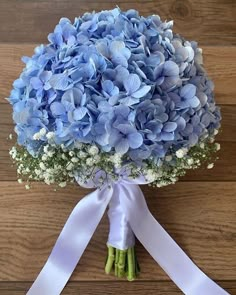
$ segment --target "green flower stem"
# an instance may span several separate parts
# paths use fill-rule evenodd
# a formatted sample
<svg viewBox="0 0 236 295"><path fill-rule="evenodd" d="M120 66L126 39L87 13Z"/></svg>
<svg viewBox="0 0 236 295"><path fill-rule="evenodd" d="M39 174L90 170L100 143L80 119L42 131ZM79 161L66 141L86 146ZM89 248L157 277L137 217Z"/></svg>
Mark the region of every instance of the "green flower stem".
<svg viewBox="0 0 236 295"><path fill-rule="evenodd" d="M125 268L126 258L127 250L119 250L119 254L118 267L118 277L120 277L121 278L125 276Z"/></svg>
<svg viewBox="0 0 236 295"><path fill-rule="evenodd" d="M132 247L126 250L121 250L108 246L108 252L107 261L105 267L105 273L110 274L113 270L116 277L122 278L126 276L128 281L132 281L136 279L140 271L139 265L137 259L135 251L135 247Z"/></svg>
<svg viewBox="0 0 236 295"><path fill-rule="evenodd" d="M105 269L106 274L110 274L111 270L112 271L115 258L114 251L115 253L115 249L113 247L109 246L108 247L108 256L106 264Z"/></svg>
<svg viewBox="0 0 236 295"><path fill-rule="evenodd" d="M119 254L120 250L119 249L115 249L116 253L115 258L115 276L118 276L118 268Z"/></svg>
<svg viewBox="0 0 236 295"><path fill-rule="evenodd" d="M128 249L128 255L127 253L128 259L128 269L127 278L129 281L133 281L134 280L136 276L135 271L135 259L133 249L134 249L133 247Z"/></svg>

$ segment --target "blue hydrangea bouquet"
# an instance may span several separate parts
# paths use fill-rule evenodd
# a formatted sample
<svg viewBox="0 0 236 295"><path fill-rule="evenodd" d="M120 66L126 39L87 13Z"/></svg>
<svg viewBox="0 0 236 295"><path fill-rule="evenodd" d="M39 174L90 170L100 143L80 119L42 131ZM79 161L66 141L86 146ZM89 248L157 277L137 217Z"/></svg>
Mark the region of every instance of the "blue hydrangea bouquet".
<svg viewBox="0 0 236 295"><path fill-rule="evenodd" d="M147 184L160 187L174 183L190 169L195 169L205 162L208 168L212 168L216 152L221 146L213 141L220 127L221 114L215 103L213 91L214 87L203 66L202 51L195 42L190 42L172 31L173 21L162 22L158 15L143 17L135 10L122 11L117 7L113 10L89 13L75 19L74 23L63 17L52 33L48 35L49 44L36 47L33 57L22 57L26 67L15 82L8 101L12 104L17 144L9 151L16 164L20 182L28 178L26 188L30 189L30 181L42 181L49 185L54 184L64 187L69 183L75 182L85 187L93 187L98 189L78 203L68 220L44 268L30 290L28 294L59 294L68 280L109 203L110 230L108 242L108 255L105 268L106 273L114 272L117 277L127 276L128 280L135 279L139 271L134 246L136 236L177 285L187 294L214 294L197 291L186 291L190 280L189 276L192 271L198 269L198 278L204 275L187 257L158 223L147 209L146 203L138 184ZM188 259L188 266L182 266L185 272L180 280L177 276L174 267L179 252L181 262ZM50 277L57 278L58 284L46 282L45 273ZM218 286L210 280L213 289L219 291ZM183 285L183 276L187 281Z"/></svg>

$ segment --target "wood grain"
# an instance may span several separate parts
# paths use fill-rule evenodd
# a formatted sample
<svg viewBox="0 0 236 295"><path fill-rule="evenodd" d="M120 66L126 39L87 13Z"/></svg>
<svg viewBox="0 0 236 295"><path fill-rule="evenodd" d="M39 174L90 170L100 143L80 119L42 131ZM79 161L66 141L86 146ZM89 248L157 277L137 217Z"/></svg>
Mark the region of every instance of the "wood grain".
<svg viewBox="0 0 236 295"><path fill-rule="evenodd" d="M99 282L80 282L69 282L66 288L62 293L62 295L76 295L80 294L85 295L105 295L103 294L110 295L120 294L135 295L133 294L140 295L148 294L151 295L179 295L183 293L176 288L171 282L159 281L160 282L152 281L146 282L140 281L136 281L131 283L123 281L116 281L108 282L103 281ZM0 291L1 295L12 295L14 291L14 295L20 295L25 294L30 287L33 282L0 282ZM218 281L216 282L232 295L236 294L236 281Z"/></svg>
<svg viewBox="0 0 236 295"><path fill-rule="evenodd" d="M219 46L215 47L211 46L203 46L203 52L205 59L205 67L216 85L215 94L217 102L221 104L236 104L236 63L234 62L236 59L236 47L223 47ZM7 103L4 98L9 96L13 81L18 77L24 66L24 65L21 61L21 57L25 55L30 56L32 55L35 44L8 44L0 43L0 62L1 66L0 77L0 102Z"/></svg>
<svg viewBox="0 0 236 295"><path fill-rule="evenodd" d="M159 14L164 19L174 19L175 25L174 30L183 35L188 39L196 39L202 44L208 44L216 45L220 44L229 45L235 45L236 26L235 22L236 8L236 4L234 0L213 0L209 1L203 0L161 0L157 1L151 0L145 1L145 5L141 0L136 1L132 0L127 1L121 0L112 1L101 0L97 1L91 0L73 0L69 1L57 0L46 0L42 1L32 0L13 0L9 1L0 1L0 40L3 42L45 42L47 34L52 31L62 16L66 16L72 20L87 11L106 9L111 9L118 5L124 10L132 8L139 10L141 15Z"/></svg>
<svg viewBox="0 0 236 295"><path fill-rule="evenodd" d="M236 263L235 230L236 201L235 197L236 183L227 182L215 183L199 183L181 183L161 189L154 189L147 186L142 187L150 209L153 214L164 227L201 269L216 280L235 280ZM10 182L0 182L0 259L1 263L0 274L0 281L32 281L36 276L45 262L60 231L72 209L76 204L88 191L77 186L72 186L56 192L44 185L34 184L32 190L26 191L22 185L14 185ZM78 267L72 276L72 281L95 280L114 280L112 276L105 275L103 270L106 253L105 243L107 238L108 225L106 215L98 228L91 242L81 260ZM169 281L166 274L160 269L146 251L138 244L138 256L142 269L141 280L160 280Z"/></svg>

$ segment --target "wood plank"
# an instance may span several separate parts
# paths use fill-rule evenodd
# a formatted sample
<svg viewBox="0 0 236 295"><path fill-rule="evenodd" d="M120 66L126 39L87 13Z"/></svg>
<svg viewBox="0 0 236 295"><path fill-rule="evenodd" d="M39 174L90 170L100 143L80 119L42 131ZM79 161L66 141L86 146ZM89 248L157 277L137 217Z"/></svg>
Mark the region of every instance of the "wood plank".
<svg viewBox="0 0 236 295"><path fill-rule="evenodd" d="M0 1L0 18L1 22L0 31L0 41L5 42L45 42L47 34L53 30L59 19L64 15L72 20L87 11L106 9L111 9L118 5L124 10L132 8L139 10L141 15L146 15L159 14L163 20L167 19L169 20L174 19L175 23L175 31L182 34L188 39L196 39L202 44L208 44L216 45L220 44L229 45L236 44L236 29L235 22L236 6L234 0L213 0L209 1L201 0L190 0L186 1L182 0L159 0L158 3L153 0L145 1L145 5L140 1L128 0L130 1L118 0L114 1L74 0L69 2L54 0L39 1L35 0L30 1L24 0L19 1L15 0L7 1Z"/></svg>
<svg viewBox="0 0 236 295"><path fill-rule="evenodd" d="M114 282L70 282L63 291L61 295L76 295L80 294L87 295L103 295L105 289L106 295L116 295L121 294L134 295L132 294L141 295L147 294L152 295L171 295L184 294L176 288L172 282L155 281L145 282L141 281L129 282L112 281ZM0 282L0 287L1 295L12 295L14 291L14 295L20 295L25 294L30 287L33 282ZM217 281L218 284L232 295L236 294L236 281Z"/></svg>
<svg viewBox="0 0 236 295"><path fill-rule="evenodd" d="M236 202L235 196L236 188L236 183L202 183L197 183L181 183L161 189L154 189L147 186L142 186L145 195L150 209L153 214L163 226L183 249L199 266L205 272L215 280L235 280L236 262L235 232ZM40 184L33 184L32 190L26 191L22 185L14 185L10 182L0 182L0 259L1 263L0 274L0 281L33 281L44 264L69 214L78 201L89 191L74 185L56 192ZM113 276L106 276L103 269L106 252L106 243L108 227L106 215L103 219L72 277L72 281L113 280ZM137 251L142 271L140 280L170 280L156 264L147 252L138 243Z"/></svg>
<svg viewBox="0 0 236 295"><path fill-rule="evenodd" d="M216 101L221 104L236 104L236 63L232 62L236 59L236 47L220 47L204 46L203 51L205 58L205 66L210 76L213 80L216 86L215 91ZM22 55L30 56L32 55L35 44L8 44L0 43L0 61L1 65L0 78L1 83L0 94L0 102L7 103L4 98L9 96L13 81L18 77L24 66L21 60Z"/></svg>

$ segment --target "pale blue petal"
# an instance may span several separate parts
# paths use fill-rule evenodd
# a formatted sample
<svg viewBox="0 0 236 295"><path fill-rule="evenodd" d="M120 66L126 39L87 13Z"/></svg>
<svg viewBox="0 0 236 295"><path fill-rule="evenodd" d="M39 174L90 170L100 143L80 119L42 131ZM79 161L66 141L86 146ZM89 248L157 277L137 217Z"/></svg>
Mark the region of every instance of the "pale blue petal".
<svg viewBox="0 0 236 295"><path fill-rule="evenodd" d="M178 125L177 130L180 131L184 130L185 126L186 126L186 122L184 118L183 117L179 117L176 121L177 125Z"/></svg>
<svg viewBox="0 0 236 295"><path fill-rule="evenodd" d="M85 116L87 112L87 108L83 107L79 107L75 109L73 115L73 116L75 120L80 120Z"/></svg>
<svg viewBox="0 0 236 295"><path fill-rule="evenodd" d="M122 41L112 41L110 45L110 50L113 55L120 54L120 53L125 47L125 43Z"/></svg>
<svg viewBox="0 0 236 295"><path fill-rule="evenodd" d="M180 92L180 96L185 98L186 99L190 99L194 97L196 93L196 86L192 84L187 84L181 88Z"/></svg>
<svg viewBox="0 0 236 295"><path fill-rule="evenodd" d="M117 127L118 130L124 134L128 134L136 132L135 128L132 126L128 124L119 124Z"/></svg>
<svg viewBox="0 0 236 295"><path fill-rule="evenodd" d="M53 116L59 116L65 113L65 108L62 103L58 102L53 102L50 107L51 111Z"/></svg>
<svg viewBox="0 0 236 295"><path fill-rule="evenodd" d="M34 78L31 78L30 82L33 88L37 90L42 88L43 86L43 84L41 80L37 77L32 77Z"/></svg>
<svg viewBox="0 0 236 295"><path fill-rule="evenodd" d="M117 144L115 147L116 152L122 154L128 153L127 152L129 149L129 144L127 139L126 138L122 138Z"/></svg>
<svg viewBox="0 0 236 295"><path fill-rule="evenodd" d="M25 82L20 78L18 79L16 79L13 84L14 87L17 88L22 88L26 86Z"/></svg>
<svg viewBox="0 0 236 295"><path fill-rule="evenodd" d="M135 104L139 103L139 98L134 98L130 96L126 97L121 99L119 99L119 102L127 106L131 106Z"/></svg>
<svg viewBox="0 0 236 295"><path fill-rule="evenodd" d="M111 59L113 63L117 66L120 65L126 68L128 67L128 63L126 58L121 54L115 54L117 55L113 55Z"/></svg>
<svg viewBox="0 0 236 295"><path fill-rule="evenodd" d="M194 96L194 97L188 100L189 103L192 108L195 108L199 106L200 102L198 98L199 97Z"/></svg>
<svg viewBox="0 0 236 295"><path fill-rule="evenodd" d="M175 62L171 61L166 61L164 64L163 70L163 74L166 76L175 76L179 75L179 68L178 66Z"/></svg>
<svg viewBox="0 0 236 295"><path fill-rule="evenodd" d="M114 146L118 144L119 140L120 142L122 138L122 134L117 130L116 129L112 129L111 133L109 135L109 144L114 147Z"/></svg>
<svg viewBox="0 0 236 295"><path fill-rule="evenodd" d="M138 75L134 74L130 74L126 79L125 81L124 79L124 87L128 95L130 95L139 89L141 84L140 77L139 79Z"/></svg>
<svg viewBox="0 0 236 295"><path fill-rule="evenodd" d="M163 131L168 132L172 132L176 130L177 126L178 125L174 122L167 122L164 124Z"/></svg>
<svg viewBox="0 0 236 295"><path fill-rule="evenodd" d="M50 71L43 71L40 75L39 77L42 82L44 83L48 81L51 77L52 76L52 72Z"/></svg>
<svg viewBox="0 0 236 295"><path fill-rule="evenodd" d="M161 135L161 140L165 141L169 141L174 140L174 133L164 132L162 132Z"/></svg>
<svg viewBox="0 0 236 295"><path fill-rule="evenodd" d="M133 149L139 148L142 144L143 142L143 138L141 134L137 132L133 133L130 133L128 136L128 138L129 146Z"/></svg>
<svg viewBox="0 0 236 295"><path fill-rule="evenodd" d="M50 78L49 82L52 87L53 88L57 90L65 90L68 85L68 77L63 73L61 74L55 74Z"/></svg>
<svg viewBox="0 0 236 295"><path fill-rule="evenodd" d="M144 86L143 86L137 91L133 93L132 92L132 97L137 98L141 98L145 96L151 89L151 86L146 85Z"/></svg>

